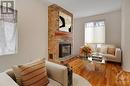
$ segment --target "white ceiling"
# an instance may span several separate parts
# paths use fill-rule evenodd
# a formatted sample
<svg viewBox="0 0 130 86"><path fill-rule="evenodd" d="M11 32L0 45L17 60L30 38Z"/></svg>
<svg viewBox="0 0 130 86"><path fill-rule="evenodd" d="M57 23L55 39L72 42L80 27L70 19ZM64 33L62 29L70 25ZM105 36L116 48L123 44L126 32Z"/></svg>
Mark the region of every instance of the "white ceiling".
<svg viewBox="0 0 130 86"><path fill-rule="evenodd" d="M100 14L104 13L109 12L120 9L121 7L121 0L49 0L47 1L53 4L56 4L64 8L72 13L73 13L74 17L76 18L90 16L98 14Z"/></svg>

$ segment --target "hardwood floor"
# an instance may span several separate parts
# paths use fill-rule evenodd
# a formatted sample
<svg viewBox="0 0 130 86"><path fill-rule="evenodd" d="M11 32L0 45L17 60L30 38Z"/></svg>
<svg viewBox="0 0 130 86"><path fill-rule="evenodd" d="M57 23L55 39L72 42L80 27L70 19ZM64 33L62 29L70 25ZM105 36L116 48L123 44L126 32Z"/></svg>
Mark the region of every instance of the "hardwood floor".
<svg viewBox="0 0 130 86"><path fill-rule="evenodd" d="M69 64L72 68L74 72L80 75L89 81L92 85L93 86L130 86L130 73L124 72L119 64L115 63L111 63L101 64L97 63L99 64L95 64L95 71L91 71L86 68L87 67L85 66L89 64L80 59L76 59L76 60L69 63ZM83 63L84 63L84 66L85 68L83 68ZM78 64L82 64L82 65L79 66ZM77 65L77 69L76 67Z"/></svg>

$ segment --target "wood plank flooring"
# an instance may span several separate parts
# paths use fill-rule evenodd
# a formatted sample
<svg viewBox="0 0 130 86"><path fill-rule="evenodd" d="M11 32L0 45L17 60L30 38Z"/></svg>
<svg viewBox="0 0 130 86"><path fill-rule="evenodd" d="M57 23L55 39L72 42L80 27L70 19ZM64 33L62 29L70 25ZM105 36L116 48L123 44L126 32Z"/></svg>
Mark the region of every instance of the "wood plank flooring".
<svg viewBox="0 0 130 86"><path fill-rule="evenodd" d="M74 72L80 75L90 82L92 85L93 86L130 86L130 73L124 72L119 64L115 63L113 63L99 64L100 63L96 64L96 66L95 71L91 71L89 70L85 67L84 69L78 65L80 63L80 65L82 61L83 63L85 62L80 59L77 59L77 61L73 61L68 64L72 67L72 68ZM89 63L85 63L84 66L85 66ZM76 63L78 67L77 69L75 65L76 65ZM78 61L79 63L77 63Z"/></svg>

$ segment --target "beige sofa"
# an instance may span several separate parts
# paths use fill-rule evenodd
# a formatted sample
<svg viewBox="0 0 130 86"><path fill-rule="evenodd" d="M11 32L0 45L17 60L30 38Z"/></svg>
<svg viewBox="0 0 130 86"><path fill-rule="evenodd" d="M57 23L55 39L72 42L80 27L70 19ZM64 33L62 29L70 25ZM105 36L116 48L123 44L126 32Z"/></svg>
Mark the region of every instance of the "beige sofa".
<svg viewBox="0 0 130 86"><path fill-rule="evenodd" d="M98 48L98 52L104 56L105 56L107 61L117 62L121 62L121 49L120 48L116 48L114 45L102 45L101 48ZM108 53L108 48L115 48L114 54L112 54Z"/></svg>
<svg viewBox="0 0 130 86"><path fill-rule="evenodd" d="M49 78L49 84L46 86L68 86L68 74L67 67L57 64L47 61L46 60L47 71ZM73 86L92 86L87 80L80 76L76 74L73 74ZM14 73L12 69L7 70L5 71L15 82L16 80Z"/></svg>

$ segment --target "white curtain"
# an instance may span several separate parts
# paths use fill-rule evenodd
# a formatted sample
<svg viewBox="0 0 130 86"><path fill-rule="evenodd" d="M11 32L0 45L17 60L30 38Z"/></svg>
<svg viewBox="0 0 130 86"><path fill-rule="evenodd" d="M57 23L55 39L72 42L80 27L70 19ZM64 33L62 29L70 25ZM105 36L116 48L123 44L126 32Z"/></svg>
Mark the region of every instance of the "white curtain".
<svg viewBox="0 0 130 86"><path fill-rule="evenodd" d="M7 22L1 21L0 22L0 55L8 54L12 54L16 52L17 44L17 38L16 27L16 23Z"/></svg>
<svg viewBox="0 0 130 86"><path fill-rule="evenodd" d="M90 22L85 24L85 43L97 43L95 44L100 43L98 44L102 43L105 43L105 25L104 21L99 21L95 22Z"/></svg>
<svg viewBox="0 0 130 86"><path fill-rule="evenodd" d="M14 14L4 14L0 13L0 55L11 54L13 54L17 52L17 38L16 23L16 18L17 20L16 15L17 12L14 10Z"/></svg>

